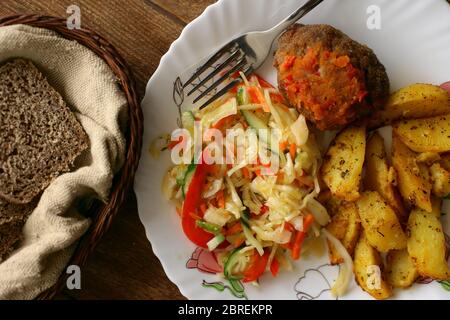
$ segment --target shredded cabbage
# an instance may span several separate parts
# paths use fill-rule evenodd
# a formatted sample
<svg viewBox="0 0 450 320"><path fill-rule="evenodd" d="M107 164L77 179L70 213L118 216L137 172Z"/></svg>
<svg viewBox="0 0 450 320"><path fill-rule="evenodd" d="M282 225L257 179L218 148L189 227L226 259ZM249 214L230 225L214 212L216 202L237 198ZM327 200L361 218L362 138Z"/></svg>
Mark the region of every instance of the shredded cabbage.
<svg viewBox="0 0 450 320"><path fill-rule="evenodd" d="M329 216L325 207L319 202L315 199L314 198L310 198L307 204L307 207L311 212L318 223L323 226L327 224L330 220L330 216Z"/></svg>
<svg viewBox="0 0 450 320"><path fill-rule="evenodd" d="M216 208L213 206L209 206L206 211L203 217L203 218L206 222L218 225L222 227L223 226L230 220L232 216L231 215L229 211L221 208Z"/></svg>
<svg viewBox="0 0 450 320"><path fill-rule="evenodd" d="M236 98L231 99L220 106L210 110L204 114L201 120L202 125L207 128L215 124L222 119L228 117L228 116L237 114L237 103Z"/></svg>
<svg viewBox="0 0 450 320"><path fill-rule="evenodd" d="M245 226L243 226L243 231L246 238L248 244L254 247L258 252L261 257L264 253L264 250L261 244L253 235L251 230Z"/></svg>
<svg viewBox="0 0 450 320"><path fill-rule="evenodd" d="M290 126L293 135L294 135L296 142L297 145L300 146L304 145L308 140L309 135L309 131L307 125L305 117L301 114L296 121Z"/></svg>
<svg viewBox="0 0 450 320"><path fill-rule="evenodd" d="M203 198L208 198L212 197L219 191L223 188L223 179L217 179L212 182L210 187L203 193Z"/></svg>
<svg viewBox="0 0 450 320"><path fill-rule="evenodd" d="M353 262L351 257L345 248L340 241L336 238L323 227L322 232L326 237L332 244L344 261L345 262L341 265L339 274L331 290L332 294L338 297L344 295L347 289L352 277L353 271Z"/></svg>

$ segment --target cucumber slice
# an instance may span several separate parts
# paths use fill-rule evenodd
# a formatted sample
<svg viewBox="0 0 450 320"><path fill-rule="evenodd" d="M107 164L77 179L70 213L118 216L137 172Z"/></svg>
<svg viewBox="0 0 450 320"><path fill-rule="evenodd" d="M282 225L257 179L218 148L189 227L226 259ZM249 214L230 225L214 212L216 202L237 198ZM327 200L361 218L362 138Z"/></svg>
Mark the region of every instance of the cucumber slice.
<svg viewBox="0 0 450 320"><path fill-rule="evenodd" d="M215 250L221 243L225 241L225 239L224 235L220 234L217 235L207 243L208 249L211 251Z"/></svg>
<svg viewBox="0 0 450 320"><path fill-rule="evenodd" d="M235 249L234 249L230 254L224 265L224 275L227 279L232 280L239 280L243 277L241 276L236 276L232 275L232 270L233 268L236 264L239 258L239 254L242 248L243 247Z"/></svg>
<svg viewBox="0 0 450 320"><path fill-rule="evenodd" d="M196 166L196 164L190 164L187 169L184 178L182 186L182 193L183 199L184 199L188 190L190 183L195 172Z"/></svg>
<svg viewBox="0 0 450 320"><path fill-rule="evenodd" d="M238 105L244 105L249 103L249 100L247 91L245 87L241 86L239 88L237 92L237 101Z"/></svg>
<svg viewBox="0 0 450 320"><path fill-rule="evenodd" d="M260 117L256 116L253 112L246 110L241 110L242 114L249 125L249 126L255 130L257 135L258 135L259 139L265 143L267 147L267 149L274 153L275 155L279 155L278 154L271 146L270 136L270 131L268 132L268 136L264 136L260 134L259 130L261 129L270 130L266 122L263 121ZM269 138L268 142L267 138Z"/></svg>
<svg viewBox="0 0 450 320"><path fill-rule="evenodd" d="M250 126L251 127L256 130L264 129L268 130L269 129L266 123L260 118L253 113L253 112L245 110L241 110L242 114L247 122Z"/></svg>

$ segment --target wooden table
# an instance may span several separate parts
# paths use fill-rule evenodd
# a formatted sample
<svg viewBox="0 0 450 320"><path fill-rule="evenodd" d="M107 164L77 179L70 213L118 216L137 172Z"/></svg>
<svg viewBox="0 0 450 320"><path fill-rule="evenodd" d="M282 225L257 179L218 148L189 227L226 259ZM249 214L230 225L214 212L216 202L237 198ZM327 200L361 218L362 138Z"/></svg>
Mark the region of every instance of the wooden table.
<svg viewBox="0 0 450 320"><path fill-rule="evenodd" d="M0 0L0 16L17 13L33 13L63 17L68 17L66 11L69 6L75 4L81 8L81 23L91 28L108 39L128 62L137 80L138 92L143 97L146 83L157 67L161 57L168 49L171 43L178 37L185 25L198 16L213 0L45 0ZM58 299L184 299L177 287L168 280L145 235L143 227L138 217L136 199L134 193L130 191L126 202L120 211L110 230L82 269L82 290L66 290L58 296Z"/></svg>

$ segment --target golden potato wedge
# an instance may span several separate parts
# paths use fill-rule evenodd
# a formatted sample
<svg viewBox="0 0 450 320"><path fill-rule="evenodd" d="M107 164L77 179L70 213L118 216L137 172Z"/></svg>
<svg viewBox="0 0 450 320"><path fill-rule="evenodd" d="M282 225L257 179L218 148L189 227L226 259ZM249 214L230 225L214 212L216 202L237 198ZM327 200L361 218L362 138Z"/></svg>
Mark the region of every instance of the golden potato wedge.
<svg viewBox="0 0 450 320"><path fill-rule="evenodd" d="M409 237L407 243L407 250L415 265L420 275L424 277L429 277L438 280L450 280L450 270L447 264L445 238L440 220L435 214L428 213L416 207L410 214L408 222L408 229Z"/></svg>
<svg viewBox="0 0 450 320"><path fill-rule="evenodd" d="M394 132L402 141L406 145L412 150L416 152L432 152L441 153L450 151L450 115L442 115L436 117L421 119L407 120L394 123L393 128Z"/></svg>
<svg viewBox="0 0 450 320"><path fill-rule="evenodd" d="M361 175L364 161L366 141L366 131L364 126L358 127L352 126L343 130L335 139L330 146L327 152L320 172L323 180L330 190L333 195L341 199L348 201L356 200L359 196L359 188L361 180Z"/></svg>
<svg viewBox="0 0 450 320"><path fill-rule="evenodd" d="M441 160L441 155L440 157L439 153L431 152L425 152L417 155L417 161L420 163L424 163L428 165L430 165Z"/></svg>
<svg viewBox="0 0 450 320"><path fill-rule="evenodd" d="M364 191L356 202L362 225L369 243L372 246L381 252L388 252L389 250L406 248L406 236L402 229L401 225L394 211L377 191Z"/></svg>
<svg viewBox="0 0 450 320"><path fill-rule="evenodd" d="M433 185L432 190L435 195L439 197L445 197L449 195L450 195L450 173L446 170L438 163L434 163L430 168L430 172L431 178Z"/></svg>
<svg viewBox="0 0 450 320"><path fill-rule="evenodd" d="M401 288L408 288L415 282L419 275L413 261L409 255L407 249L401 250L393 250L388 253L386 259L387 264L386 269L386 275L388 283L394 287Z"/></svg>
<svg viewBox="0 0 450 320"><path fill-rule="evenodd" d="M361 226L357 208L355 203L342 203L337 209L330 222L326 227L327 230L338 239L339 239L350 255L352 256L360 234ZM328 241L329 255L331 264L339 264L343 262L343 259L335 248L332 243Z"/></svg>
<svg viewBox="0 0 450 320"><path fill-rule="evenodd" d="M430 84L414 84L403 88L392 94L388 100L384 109L377 112L370 118L368 125L370 129L381 127L392 123L398 120L423 118L436 116L450 114L450 93L443 89Z"/></svg>
<svg viewBox="0 0 450 320"><path fill-rule="evenodd" d="M355 278L360 287L376 299L388 299L392 294L392 289L388 282L385 280L385 276L383 273L383 268L381 256L368 242L364 232L363 232L356 246L354 254L354 268Z"/></svg>
<svg viewBox="0 0 450 320"><path fill-rule="evenodd" d="M428 212L432 211L430 198L432 186L429 177L428 168L423 164L417 162L416 154L406 147L406 146L394 133L393 137L392 154L393 165L397 173L399 191L405 200L412 206L417 206Z"/></svg>
<svg viewBox="0 0 450 320"><path fill-rule="evenodd" d="M365 159L366 173L363 180L365 190L378 192L396 212L397 216L401 222L406 222L407 218L407 213L403 205L403 203L399 193L394 184L396 181L396 174L394 168L388 166L388 165L384 142L383 138L376 131L367 143Z"/></svg>

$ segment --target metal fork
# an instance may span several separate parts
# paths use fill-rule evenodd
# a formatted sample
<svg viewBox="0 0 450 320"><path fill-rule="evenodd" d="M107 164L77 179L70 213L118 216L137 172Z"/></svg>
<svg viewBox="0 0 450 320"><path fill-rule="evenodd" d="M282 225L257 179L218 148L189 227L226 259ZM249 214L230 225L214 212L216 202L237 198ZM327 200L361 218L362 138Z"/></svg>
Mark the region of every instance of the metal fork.
<svg viewBox="0 0 450 320"><path fill-rule="evenodd" d="M187 95L190 96L197 91L201 93L192 101L195 103L202 99L212 91L217 88L236 72L241 71L247 76L260 67L267 58L270 52L274 41L281 33L321 3L324 0L309 0L292 14L273 28L262 32L251 32L238 37L225 45L208 59L206 63L199 68L183 85L183 90L199 77L217 61L225 59L217 67L190 90ZM236 85L243 81L239 76L217 92L200 107L200 110L222 96ZM223 75L204 91L198 90L204 87L206 83L220 73L226 71Z"/></svg>

